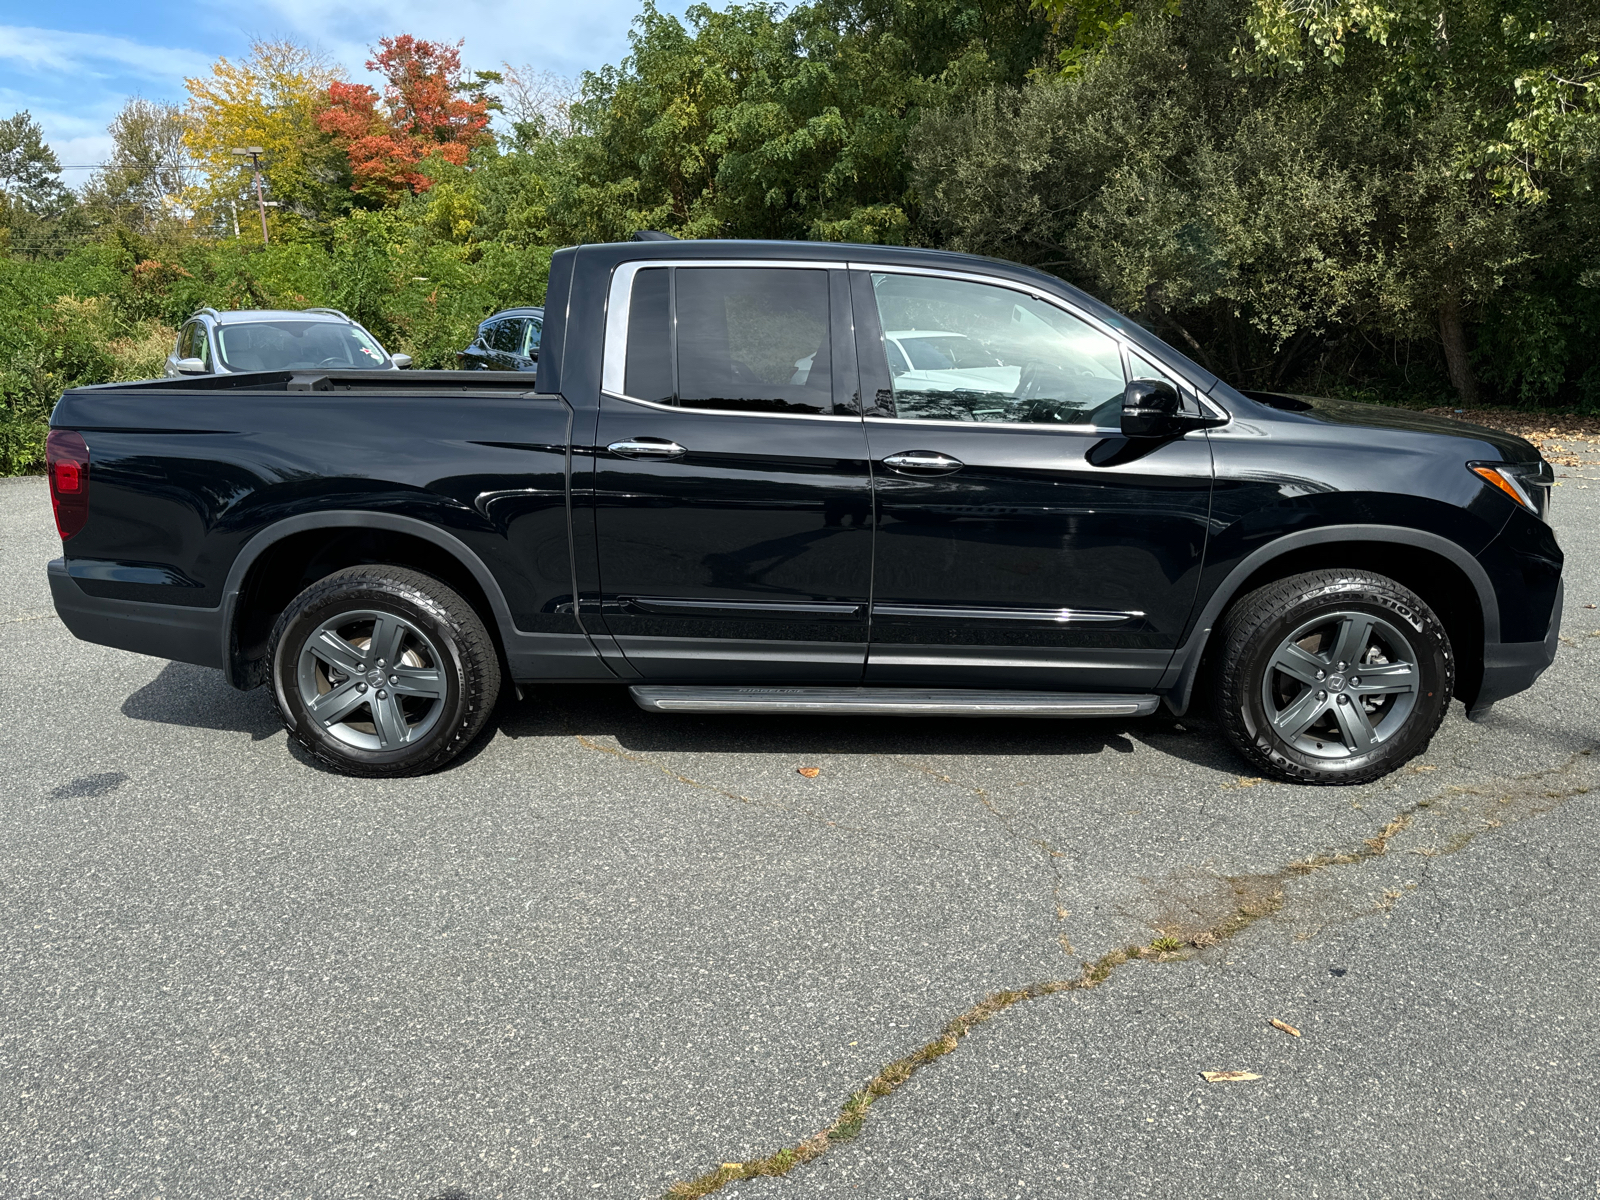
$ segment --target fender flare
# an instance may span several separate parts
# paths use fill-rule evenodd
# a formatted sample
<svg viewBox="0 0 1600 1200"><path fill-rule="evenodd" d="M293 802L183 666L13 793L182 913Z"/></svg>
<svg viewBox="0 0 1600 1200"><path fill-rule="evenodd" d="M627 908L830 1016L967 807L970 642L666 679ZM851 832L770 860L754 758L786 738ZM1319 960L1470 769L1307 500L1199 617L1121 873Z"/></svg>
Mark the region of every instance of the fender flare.
<svg viewBox="0 0 1600 1200"><path fill-rule="evenodd" d="M1500 642L1500 614L1493 586L1481 563L1458 544L1440 535L1408 528L1374 524L1340 524L1286 534L1251 552L1235 566L1210 596L1194 623L1188 640L1176 650L1162 683L1169 712L1178 717L1187 711L1201 659L1216 622L1247 579L1276 558L1305 547L1338 542L1365 542L1406 545L1436 553L1461 569L1474 588L1480 607L1485 645Z"/></svg>
<svg viewBox="0 0 1600 1200"><path fill-rule="evenodd" d="M299 533L322 529L368 528L408 534L425 540L452 554L473 577L486 596L502 635L515 631L509 608L498 582L475 552L461 540L429 523L410 517L359 510L330 510L284 518L260 530L244 544L230 568L223 590L223 615L224 661L231 661L231 641L238 598L246 575L259 557L281 540Z"/></svg>

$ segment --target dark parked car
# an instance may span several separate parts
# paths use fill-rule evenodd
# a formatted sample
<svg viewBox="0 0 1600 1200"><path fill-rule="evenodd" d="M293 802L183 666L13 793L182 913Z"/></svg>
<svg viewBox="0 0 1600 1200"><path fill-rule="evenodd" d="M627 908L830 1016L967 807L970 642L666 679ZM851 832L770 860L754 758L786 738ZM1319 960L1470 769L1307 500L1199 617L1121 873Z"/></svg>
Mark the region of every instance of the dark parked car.
<svg viewBox="0 0 1600 1200"><path fill-rule="evenodd" d="M465 349L456 353L459 367L470 370L531 371L536 370L545 309L525 307L502 310L480 324L474 341Z"/></svg>
<svg viewBox="0 0 1600 1200"><path fill-rule="evenodd" d="M316 308L301 310L219 310L203 307L183 324L163 370L166 376L250 373L264 370L329 369L398 369L409 367L412 358L404 354L389 354L364 327L336 309Z"/></svg>
<svg viewBox="0 0 1600 1200"><path fill-rule="evenodd" d="M445 764L481 732L504 683L615 682L653 712L1120 718L1186 710L1202 688L1228 740L1261 771L1308 784L1370 781L1423 751L1455 695L1475 714L1533 683L1556 651L1563 558L1547 521L1552 472L1527 441L1473 425L1360 404L1241 392L1092 298L1039 271L957 254L876 246L696 241L583 246L555 254L549 284L550 334L534 380L487 374L318 370L75 388L52 416L47 461L65 555L49 567L57 611L79 638L222 669L238 688L268 684L291 735L330 766L361 775L411 774Z"/></svg>

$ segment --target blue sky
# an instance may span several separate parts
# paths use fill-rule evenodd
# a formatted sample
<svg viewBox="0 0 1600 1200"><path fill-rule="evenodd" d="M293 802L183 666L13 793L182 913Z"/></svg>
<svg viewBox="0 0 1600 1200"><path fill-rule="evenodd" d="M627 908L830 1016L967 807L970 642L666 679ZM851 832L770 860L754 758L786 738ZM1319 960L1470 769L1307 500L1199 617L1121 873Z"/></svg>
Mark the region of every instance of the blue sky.
<svg viewBox="0 0 1600 1200"><path fill-rule="evenodd" d="M363 64L378 36L405 32L434 40L464 40L463 62L470 69L493 69L503 61L571 75L619 60L626 53L629 24L640 9L640 0L526 0L510 4L470 0L213 0L204 4L161 3L154 0L86 0L71 4L0 0L0 117L27 108L41 124L63 165L102 162L111 146L104 128L129 95L182 103L184 77L206 73L215 57L240 57L254 37L288 36L317 48L345 66L354 80L367 77ZM684 0L660 2L661 10L682 13ZM79 184L89 173L69 170L66 181Z"/></svg>

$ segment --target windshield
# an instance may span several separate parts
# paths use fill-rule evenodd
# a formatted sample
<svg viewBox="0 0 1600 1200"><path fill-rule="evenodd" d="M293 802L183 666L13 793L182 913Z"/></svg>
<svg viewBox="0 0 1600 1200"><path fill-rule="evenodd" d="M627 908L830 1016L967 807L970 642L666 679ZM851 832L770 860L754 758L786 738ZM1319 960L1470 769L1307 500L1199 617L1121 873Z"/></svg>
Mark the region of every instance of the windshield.
<svg viewBox="0 0 1600 1200"><path fill-rule="evenodd" d="M356 326L332 322L287 319L276 321L224 324L218 330L220 356L230 371L257 371L319 368L352 369L373 369L386 367L390 361L381 346L365 331Z"/></svg>

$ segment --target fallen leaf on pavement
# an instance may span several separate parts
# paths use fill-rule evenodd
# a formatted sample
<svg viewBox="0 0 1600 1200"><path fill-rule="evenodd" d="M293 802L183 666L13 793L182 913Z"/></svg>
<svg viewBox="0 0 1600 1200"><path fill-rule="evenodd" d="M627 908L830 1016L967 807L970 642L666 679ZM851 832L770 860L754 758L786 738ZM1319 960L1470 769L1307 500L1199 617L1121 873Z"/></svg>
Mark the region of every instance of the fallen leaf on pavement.
<svg viewBox="0 0 1600 1200"><path fill-rule="evenodd" d="M1302 1032L1295 1027L1277 1018L1271 1018L1269 1024L1276 1028L1298 1038L1302 1036Z"/></svg>
<svg viewBox="0 0 1600 1200"><path fill-rule="evenodd" d="M1202 1078L1208 1083L1258 1080L1262 1077L1250 1072L1239 1070L1201 1072Z"/></svg>
<svg viewBox="0 0 1600 1200"><path fill-rule="evenodd" d="M816 778L820 773L820 768L816 767L801 767L797 769L799 774L807 778Z"/></svg>

